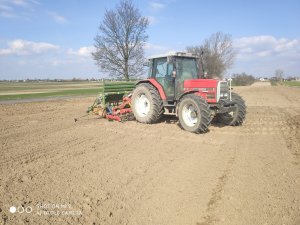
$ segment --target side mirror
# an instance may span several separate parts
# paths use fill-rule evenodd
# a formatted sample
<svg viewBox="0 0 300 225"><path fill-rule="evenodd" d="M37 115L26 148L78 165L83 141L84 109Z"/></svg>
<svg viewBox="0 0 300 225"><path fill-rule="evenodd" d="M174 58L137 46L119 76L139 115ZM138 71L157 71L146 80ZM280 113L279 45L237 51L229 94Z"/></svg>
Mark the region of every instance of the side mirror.
<svg viewBox="0 0 300 225"><path fill-rule="evenodd" d="M150 66L150 62L148 61L146 62L145 63L144 61L143 66L148 67Z"/></svg>

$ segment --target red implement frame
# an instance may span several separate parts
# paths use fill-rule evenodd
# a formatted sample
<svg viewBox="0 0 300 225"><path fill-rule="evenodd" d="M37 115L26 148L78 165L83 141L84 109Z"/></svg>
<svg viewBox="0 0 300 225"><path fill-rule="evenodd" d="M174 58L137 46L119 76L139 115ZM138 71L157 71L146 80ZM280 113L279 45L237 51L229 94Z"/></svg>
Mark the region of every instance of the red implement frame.
<svg viewBox="0 0 300 225"><path fill-rule="evenodd" d="M119 105L112 108L112 113L106 115L106 118L110 120L115 120L119 122L123 121L122 120L121 115L127 114L132 112L131 108L126 108L126 107L131 105L131 98L129 97L124 97L122 102L123 103Z"/></svg>

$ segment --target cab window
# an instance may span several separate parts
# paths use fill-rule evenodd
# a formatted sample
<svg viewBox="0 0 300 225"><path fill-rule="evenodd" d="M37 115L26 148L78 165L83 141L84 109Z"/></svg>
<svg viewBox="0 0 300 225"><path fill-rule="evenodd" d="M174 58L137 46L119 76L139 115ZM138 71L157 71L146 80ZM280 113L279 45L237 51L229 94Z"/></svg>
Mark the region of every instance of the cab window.
<svg viewBox="0 0 300 225"><path fill-rule="evenodd" d="M178 77L180 81L181 81L192 79L197 79L198 77L197 68L197 64L196 59L192 58L178 58L176 62L177 66L176 65L178 72Z"/></svg>
<svg viewBox="0 0 300 225"><path fill-rule="evenodd" d="M162 78L166 76L167 74L167 59L165 58L158 58L160 59L155 59L154 70L154 74L156 78Z"/></svg>

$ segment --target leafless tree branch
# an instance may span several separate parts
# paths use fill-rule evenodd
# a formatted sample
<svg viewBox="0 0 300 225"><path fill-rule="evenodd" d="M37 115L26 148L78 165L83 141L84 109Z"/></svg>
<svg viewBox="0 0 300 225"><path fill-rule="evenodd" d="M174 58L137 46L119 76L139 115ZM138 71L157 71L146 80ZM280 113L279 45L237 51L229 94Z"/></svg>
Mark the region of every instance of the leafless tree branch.
<svg viewBox="0 0 300 225"><path fill-rule="evenodd" d="M113 77L126 79L138 77L144 73L143 64L145 62L144 53L144 46L148 38L146 33L146 29L149 25L149 21L146 17L142 17L139 11L130 0L122 0L118 6L113 10L107 10L105 14L104 19L99 27L100 34L95 37L95 45L96 51L92 53L93 57L96 61L96 63L102 71L109 72L109 75Z"/></svg>
<svg viewBox="0 0 300 225"><path fill-rule="evenodd" d="M226 70L230 68L234 62L235 57L236 53L234 49L232 39L229 34L223 34L222 32L218 32L213 34L200 45L198 46L191 46L187 47L187 51L198 54L204 53L203 58L203 63L205 71L208 73L208 77L222 77ZM203 72L203 69L201 63L199 63L200 69L201 67ZM203 73L199 74L203 76Z"/></svg>

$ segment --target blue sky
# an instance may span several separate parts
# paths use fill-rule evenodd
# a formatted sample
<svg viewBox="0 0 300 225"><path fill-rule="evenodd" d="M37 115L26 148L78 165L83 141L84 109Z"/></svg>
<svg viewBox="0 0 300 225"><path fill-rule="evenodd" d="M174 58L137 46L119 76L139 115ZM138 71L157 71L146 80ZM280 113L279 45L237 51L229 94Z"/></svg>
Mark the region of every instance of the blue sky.
<svg viewBox="0 0 300 225"><path fill-rule="evenodd" d="M279 68L283 70L286 76L293 75L300 75L300 1L284 0L254 0L248 1L226 0L163 0L157 1L133 0L143 15L148 17L151 22L147 32L149 37L145 50L146 56L173 51L183 51L186 46L200 44L213 33L220 31L231 34L234 41L234 46L238 54L234 64L227 74L244 72L258 76L273 76L275 70ZM98 31L98 27L102 20L106 9L114 8L119 1L115 0L91 0L87 1L81 0L0 0L0 79L53 78L71 78L75 77L88 78L100 78L104 75L98 69L90 54L93 49L93 39Z"/></svg>

